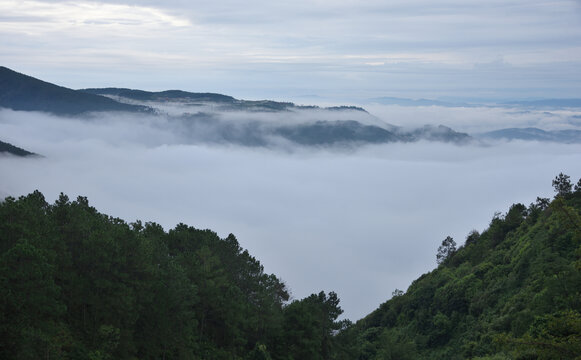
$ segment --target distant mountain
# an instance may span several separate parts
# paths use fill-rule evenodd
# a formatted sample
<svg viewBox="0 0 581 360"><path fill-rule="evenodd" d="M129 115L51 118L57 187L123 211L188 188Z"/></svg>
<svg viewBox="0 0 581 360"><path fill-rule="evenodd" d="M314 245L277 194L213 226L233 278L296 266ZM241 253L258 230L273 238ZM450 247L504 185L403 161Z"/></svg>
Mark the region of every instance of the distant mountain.
<svg viewBox="0 0 581 360"><path fill-rule="evenodd" d="M136 112L149 111L146 107L120 103L109 98L101 96L78 91L52 84L14 71L5 67L0 67L0 107L16 110L33 111L40 111L47 112L59 115L74 115L88 112L99 111L125 111Z"/></svg>
<svg viewBox="0 0 581 360"><path fill-rule="evenodd" d="M319 145L333 145L351 143L385 143L405 140L402 137L392 132L377 126L367 125L362 124L356 121L317 121L316 123L281 127L276 129L274 133L286 139L302 145L316 146Z"/></svg>
<svg viewBox="0 0 581 360"><path fill-rule="evenodd" d="M158 92L152 92L140 90L121 88L90 88L78 90L86 93L98 95L105 95L116 96L141 101L194 101L205 102L228 103L232 103L236 102L236 99L230 96L213 93L196 93L177 90L169 90Z"/></svg>
<svg viewBox="0 0 581 360"><path fill-rule="evenodd" d="M503 140L514 140L537 141L549 142L568 143L581 143L581 130L576 130L572 129L568 130L562 130L548 131L532 127L527 128L511 128L503 129L477 134L476 136L480 138Z"/></svg>
<svg viewBox="0 0 581 360"><path fill-rule="evenodd" d="M423 127L413 130L406 135L411 137L410 141L421 140L436 141L454 143L462 144L467 143L473 140L471 136L465 133L457 132L450 128L442 125L435 126L431 125L424 125Z"/></svg>
<svg viewBox="0 0 581 360"><path fill-rule="evenodd" d="M141 102L171 102L186 103L189 105L212 103L218 107L214 110L222 110L226 111L230 110L268 112L273 112L295 110L311 110L320 109L334 111L357 111L366 112L364 108L353 106L337 106L322 108L315 106L309 106L297 105L291 102L282 102L270 100L242 100L226 95L214 93L197 93L178 90L170 90L155 92L123 88L91 88L78 90L91 94L107 96L126 99Z"/></svg>
<svg viewBox="0 0 581 360"><path fill-rule="evenodd" d="M528 107L543 108L577 108L581 107L581 99L575 98L571 98L567 99L551 99L531 100L527 100L504 102L500 104L504 105L515 105Z"/></svg>
<svg viewBox="0 0 581 360"><path fill-rule="evenodd" d="M437 100L425 99L413 99L393 97L379 97L377 98L368 99L370 102L375 103L386 105L412 106L441 106L445 107L468 106L473 106L463 103L457 103L441 101Z"/></svg>
<svg viewBox="0 0 581 360"><path fill-rule="evenodd" d="M304 146L338 146L426 140L462 144L471 140L469 134L459 133L447 127L428 125L418 129L404 131L394 126L384 123L359 106L341 106L325 107L297 105L293 103L268 100L240 100L231 96L214 93L197 93L178 90L171 90L156 92L123 88L94 88L73 90L39 80L0 66L0 106L15 110L44 111L59 115L75 115L88 112L111 111L145 112L158 116L166 116L169 122L178 125L180 137L186 142L232 143L247 146L268 146L277 143L276 137ZM232 111L239 112L233 117ZM417 100L423 103L429 100Z"/></svg>
<svg viewBox="0 0 581 360"><path fill-rule="evenodd" d="M38 154L33 153L8 143L0 141L0 154L4 153L8 153L14 155L22 157L30 156L34 156Z"/></svg>

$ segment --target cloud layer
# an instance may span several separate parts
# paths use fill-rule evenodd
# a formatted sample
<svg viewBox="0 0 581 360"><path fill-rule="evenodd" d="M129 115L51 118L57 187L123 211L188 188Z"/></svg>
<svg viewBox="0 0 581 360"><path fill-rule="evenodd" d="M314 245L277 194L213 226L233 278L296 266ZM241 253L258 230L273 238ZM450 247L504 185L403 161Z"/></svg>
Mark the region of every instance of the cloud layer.
<svg viewBox="0 0 581 360"><path fill-rule="evenodd" d="M19 196L39 188L51 202L63 191L71 197L86 196L99 211L131 221L138 220L158 222L168 229L180 222L217 231L221 237L233 232L242 244L265 265L267 271L275 273L286 281L296 299L322 290L338 292L347 317L354 320L364 316L390 297L395 288L406 289L412 280L435 266L435 251L445 236L452 235L460 244L471 229L484 230L495 211L505 211L514 202L531 203L538 196L552 196L551 179L562 170L576 181L580 176L581 146L522 142L503 143L493 147L448 145L436 143L394 144L366 147L350 152L298 149L292 152L230 146L187 144L159 118L105 116L88 119L62 119L36 113L25 113L2 110L0 114L0 130L3 140L44 155L36 160L0 156L0 194ZM487 110L463 109L463 116L483 117ZM434 111L433 116L447 117Z"/></svg>

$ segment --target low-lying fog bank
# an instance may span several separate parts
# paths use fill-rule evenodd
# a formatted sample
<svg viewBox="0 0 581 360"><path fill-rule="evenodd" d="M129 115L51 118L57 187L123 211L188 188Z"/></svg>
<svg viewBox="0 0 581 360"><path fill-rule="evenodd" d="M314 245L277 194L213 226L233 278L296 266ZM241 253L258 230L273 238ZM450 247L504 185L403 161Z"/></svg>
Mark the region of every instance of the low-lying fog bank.
<svg viewBox="0 0 581 360"><path fill-rule="evenodd" d="M0 195L19 196L38 189L53 202L61 191L72 197L87 196L91 204L100 211L132 222L137 219L161 223L167 229L181 222L200 228L209 228L224 236L234 232L241 244L265 265L266 271L275 273L285 281L297 299L321 290L338 292L346 317L357 320L389 298L396 287L405 290L412 280L435 266L435 251L448 234L461 244L470 230L484 230L495 211L506 212L511 203L521 202L527 205L538 196L552 197L551 181L560 171L569 174L576 182L581 175L581 146L523 141L501 142L493 146L465 145L462 146L437 142L393 143L348 149L288 147L282 150L233 144L187 142L182 131L165 117L134 116L135 117L98 116L80 121L73 118L0 110L1 139L45 156L26 159L0 155ZM495 125L501 122L492 115L521 121L520 115L503 115L495 110L453 110L448 118L452 122L423 121L458 126L459 130L487 127L477 123L487 115ZM402 125L403 112L375 115L384 121ZM473 116L463 129L461 116L452 117L454 111ZM430 115L444 121L444 116L433 112ZM423 114L428 109L409 109Z"/></svg>

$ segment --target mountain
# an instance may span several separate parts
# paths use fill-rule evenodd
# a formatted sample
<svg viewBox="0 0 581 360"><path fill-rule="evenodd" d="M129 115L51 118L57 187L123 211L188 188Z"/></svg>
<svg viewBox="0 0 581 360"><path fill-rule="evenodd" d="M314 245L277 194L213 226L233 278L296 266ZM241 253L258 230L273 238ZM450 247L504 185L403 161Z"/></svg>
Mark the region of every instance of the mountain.
<svg viewBox="0 0 581 360"><path fill-rule="evenodd" d="M558 130L548 131L532 127L527 128L511 128L503 129L477 134L476 136L480 138L500 140L498 139L507 140L514 140L537 141L549 142L568 143L581 143L581 130L570 129L566 130Z"/></svg>
<svg viewBox="0 0 581 360"><path fill-rule="evenodd" d="M525 100L505 102L501 103L501 105L516 106L514 105L520 106L536 108L577 108L581 107L581 99L575 98L570 98L568 99L552 99L530 100Z"/></svg>
<svg viewBox="0 0 581 360"><path fill-rule="evenodd" d="M342 106L322 107L269 100L240 100L231 96L213 93L197 93L178 90L171 90L156 92L123 88L94 88L74 90L59 86L0 67L0 107L29 111L44 111L59 115L75 115L89 112L110 111L142 112L154 116L164 116L171 125L177 125L179 135L187 143L204 142L237 144L247 146L269 146L280 143L279 138L301 146L345 146L426 140L464 144L470 141L470 136L443 126L427 126L417 129L405 131L381 121L359 106Z"/></svg>
<svg viewBox="0 0 581 360"><path fill-rule="evenodd" d="M413 99L393 97L379 97L377 98L372 98L368 100L369 102L386 105L412 106L438 106L447 107L470 106L475 106L470 104L462 103L450 102L437 100L427 99L419 98L421 99Z"/></svg>
<svg viewBox="0 0 581 360"><path fill-rule="evenodd" d="M146 107L120 103L106 97L87 93L70 89L52 84L14 71L5 67L0 67L0 107L16 110L31 111L40 111L47 112L59 115L75 115L88 112L101 111L118 111L141 112L149 111Z"/></svg>
<svg viewBox="0 0 581 360"><path fill-rule="evenodd" d="M465 133L457 132L450 128L443 125L434 126L432 125L424 125L423 127L415 129L403 134L410 137L410 141L424 140L433 141L461 144L465 144L473 140L471 136Z"/></svg>
<svg viewBox="0 0 581 360"><path fill-rule="evenodd" d="M467 134L458 132L444 126L431 126L427 125L419 129L407 130L392 126L382 126L366 124L360 121L350 120L327 120L299 121L295 124L291 121L286 121L279 123L266 122L251 118L246 120L230 121L219 114L201 113L185 114L178 119L173 119L180 122L180 133L186 141L231 144L256 147L280 146L281 140L302 146L317 147L350 147L368 144L381 144L397 142L414 142L422 140L453 143L459 145L466 144L474 139ZM328 117L329 113L321 116ZM372 120L370 118L360 120Z"/></svg>
<svg viewBox="0 0 581 360"><path fill-rule="evenodd" d="M214 104L214 110L230 111L234 110L243 111L272 112L295 110L317 110L319 109L333 111L357 111L366 112L363 108L352 106L337 106L322 108L310 105L297 105L291 102L283 102L268 100L242 100L226 95L214 93L200 93L188 92L180 90L170 90L155 92L123 88L91 88L78 90L87 93L114 97L122 101L122 99L143 102L157 102L184 103L191 106L193 105Z"/></svg>
<svg viewBox="0 0 581 360"><path fill-rule="evenodd" d="M4 142L0 141L0 153L7 153L18 156L22 157L31 156L35 156L36 154L15 146L9 143Z"/></svg>
<svg viewBox="0 0 581 360"><path fill-rule="evenodd" d="M141 101L180 101L197 102L233 103L237 100L230 96L213 93L195 93L178 90L170 90L158 92L152 92L140 90L121 88L90 88L78 90L86 93L100 95L106 95L119 97Z"/></svg>
<svg viewBox="0 0 581 360"><path fill-rule="evenodd" d="M347 144L351 143L356 144L366 143L370 144L377 143L385 143L399 141L403 141L402 137L393 132L377 126L369 125L364 125L356 121L320 121L310 124L305 124L293 126L286 126L275 129L274 133L286 139L301 145L318 146Z"/></svg>
<svg viewBox="0 0 581 360"><path fill-rule="evenodd" d="M527 207L521 204L513 204L505 214L495 214L488 228L481 233L474 231L467 236L465 244L457 248L454 240L448 236L442 243L437 254L439 266L434 270L421 276L410 285L406 292L396 289L391 299L382 304L373 312L339 335L347 359L499 359L580 359L581 352L581 181L573 188L568 176L560 174L553 182L557 195L554 200L539 198Z"/></svg>

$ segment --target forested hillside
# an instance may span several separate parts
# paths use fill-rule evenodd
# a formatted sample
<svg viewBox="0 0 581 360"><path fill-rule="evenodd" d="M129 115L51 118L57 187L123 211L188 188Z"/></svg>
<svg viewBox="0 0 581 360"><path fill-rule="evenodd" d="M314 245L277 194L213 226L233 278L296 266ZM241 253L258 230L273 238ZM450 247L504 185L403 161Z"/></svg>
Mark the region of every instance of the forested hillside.
<svg viewBox="0 0 581 360"><path fill-rule="evenodd" d="M480 234L476 230L469 234L464 245L458 248L452 237L445 238L437 252L438 268L414 281L405 293L396 289L391 299L339 336L344 349L343 358L350 359L581 359L581 353L581 206L581 179L574 187L567 175L560 174L552 183L557 194L554 200L539 198L527 207L521 204L513 204L506 214L495 214L488 228Z"/></svg>
<svg viewBox="0 0 581 360"><path fill-rule="evenodd" d="M76 115L88 112L97 111L148 112L151 110L146 107L120 103L109 98L70 89L52 84L17 72L0 65L0 107L16 110L33 111L40 111L47 112L59 115Z"/></svg>
<svg viewBox="0 0 581 360"><path fill-rule="evenodd" d="M555 199L539 198L527 207L516 203L504 214L495 214L485 232L472 231L459 249L451 236L444 239L437 253L438 267L414 281L406 292L395 289L393 298L356 324L337 320L342 311L336 294L322 292L289 303L289 293L281 279L264 272L262 264L241 247L233 234L223 239L210 230L198 230L181 223L167 232L155 223L128 222L99 213L83 196L72 202L63 193L53 205L47 203L39 191L16 199L8 197L0 205L0 359L314 359L577 359L581 358L581 181L573 187L568 176L561 174L554 179Z"/></svg>
<svg viewBox="0 0 581 360"><path fill-rule="evenodd" d="M0 204L0 340L0 359L321 359L329 357L334 348L332 333L342 326L336 319L342 313L336 293L321 293L288 303L289 295L284 283L275 276L264 272L261 263L243 249L232 234L222 240L211 230L200 230L181 224L166 232L158 224L137 222L130 224L97 212L83 196L72 202L63 193L53 205L48 204L40 192L18 198L8 198Z"/></svg>

